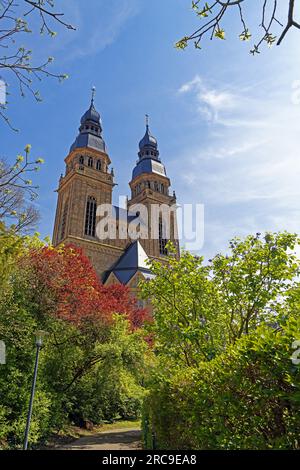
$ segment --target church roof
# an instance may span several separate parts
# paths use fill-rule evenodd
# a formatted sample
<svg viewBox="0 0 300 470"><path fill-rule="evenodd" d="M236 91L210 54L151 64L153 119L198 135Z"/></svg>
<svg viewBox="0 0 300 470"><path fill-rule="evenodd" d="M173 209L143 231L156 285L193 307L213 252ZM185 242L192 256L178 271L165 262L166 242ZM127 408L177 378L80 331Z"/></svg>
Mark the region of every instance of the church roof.
<svg viewBox="0 0 300 470"><path fill-rule="evenodd" d="M164 166L161 162L159 158L159 154L158 145L157 139L151 134L149 126L149 118L146 114L146 131L144 136L139 143L139 154L138 152L139 159L133 171L132 175L132 179L134 179L138 176L144 173L155 173L166 177L166 171Z"/></svg>
<svg viewBox="0 0 300 470"><path fill-rule="evenodd" d="M143 158L138 161L132 173L132 179L134 179L138 176L144 173L155 173L164 176L166 176L166 172L165 167L159 160L151 158Z"/></svg>
<svg viewBox="0 0 300 470"><path fill-rule="evenodd" d="M100 115L95 108L93 101L93 99L90 106L90 107L81 118L81 124L84 124L87 120L92 121L96 123L100 123Z"/></svg>
<svg viewBox="0 0 300 470"><path fill-rule="evenodd" d="M147 123L146 127L146 131L145 134L143 138L140 142L139 145L139 149L142 150L146 147L152 147L156 150L158 146L156 138L150 133L149 125Z"/></svg>
<svg viewBox="0 0 300 470"><path fill-rule="evenodd" d="M94 89L89 109L84 113L81 119L81 124L79 129L79 133L71 147L70 152L77 148L90 148L104 152L106 151L106 147L102 135L102 124L100 115L96 109L94 105Z"/></svg>
<svg viewBox="0 0 300 470"><path fill-rule="evenodd" d="M77 137L75 141L70 148L70 152L77 148L91 148L97 150L99 150L105 152L105 144L101 136L97 136L90 133L80 133Z"/></svg>
<svg viewBox="0 0 300 470"><path fill-rule="evenodd" d="M107 272L107 278L112 272L121 283L126 285L138 271L146 278L152 278L153 276L147 264L148 257L145 251L139 241L136 241L129 246L116 264L111 271Z"/></svg>

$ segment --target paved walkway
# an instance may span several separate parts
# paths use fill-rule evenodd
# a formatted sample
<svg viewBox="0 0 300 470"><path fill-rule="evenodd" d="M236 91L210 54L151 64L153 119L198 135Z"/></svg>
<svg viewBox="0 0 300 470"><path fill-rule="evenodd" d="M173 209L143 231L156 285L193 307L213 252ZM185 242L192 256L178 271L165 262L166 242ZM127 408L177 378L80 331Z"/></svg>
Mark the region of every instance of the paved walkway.
<svg viewBox="0 0 300 470"><path fill-rule="evenodd" d="M137 450L142 448L141 443L141 429L119 429L121 430L116 430L99 433L89 436L82 437L73 442L59 448L62 450L126 450L130 449L133 450Z"/></svg>

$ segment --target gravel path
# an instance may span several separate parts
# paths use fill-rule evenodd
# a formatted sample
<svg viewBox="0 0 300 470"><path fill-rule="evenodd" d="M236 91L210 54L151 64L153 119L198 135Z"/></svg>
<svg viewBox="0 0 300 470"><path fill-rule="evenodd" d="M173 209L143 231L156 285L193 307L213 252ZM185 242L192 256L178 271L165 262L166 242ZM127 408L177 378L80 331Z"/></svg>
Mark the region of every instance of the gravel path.
<svg viewBox="0 0 300 470"><path fill-rule="evenodd" d="M141 429L120 429L118 430L108 431L96 434L89 436L82 437L71 443L60 447L60 449L65 450L126 450L130 449L133 450L137 450L142 448L141 443Z"/></svg>

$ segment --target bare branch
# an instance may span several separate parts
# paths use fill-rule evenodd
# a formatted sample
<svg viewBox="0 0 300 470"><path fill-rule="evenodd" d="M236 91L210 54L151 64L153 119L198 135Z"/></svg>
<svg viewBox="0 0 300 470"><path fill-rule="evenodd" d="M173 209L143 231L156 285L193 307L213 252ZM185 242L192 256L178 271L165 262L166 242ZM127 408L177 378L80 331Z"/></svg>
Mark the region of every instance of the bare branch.
<svg viewBox="0 0 300 470"><path fill-rule="evenodd" d="M37 13L40 23L39 31L42 35L45 31L51 38L57 34L52 30L51 23L56 23L70 30L75 30L75 28L64 20L64 13L59 13L54 11L54 0L18 0L0 0L0 71L3 70L3 77L8 82L7 77L12 76L14 84L15 80L21 96L28 92L33 96L36 101L42 101L39 93L34 87L34 82L39 82L45 77L50 77L55 78L61 81L68 77L66 74L58 74L49 70L49 67L54 60L51 56L41 64L35 65L32 61L32 51L20 45L18 41L24 34L32 32L28 23L27 19ZM11 124L6 114L7 102L0 104L0 116L13 130L17 130Z"/></svg>
<svg viewBox="0 0 300 470"><path fill-rule="evenodd" d="M25 232L32 229L40 218L38 212L30 202L36 199L38 195L38 186L33 185L31 180L26 178L27 173L38 171L44 160L40 159L33 161L30 158L30 146L26 146L25 151L25 157L19 155L16 159L15 163L11 165L4 160L0 158L0 222L2 221L11 224L10 227L16 232Z"/></svg>
<svg viewBox="0 0 300 470"><path fill-rule="evenodd" d="M243 9L247 0L229 0L227 1L215 0L208 3L201 0L192 0L192 8L200 19L204 21L203 25L192 34L184 37L175 44L178 49L185 49L190 41L194 41L195 48L201 48L202 41L209 32L209 39L217 38L225 40L225 31L222 26L222 21L229 10L237 10L242 27L242 31L239 35L240 40L244 41L249 40L252 36L249 30ZM294 18L295 4L295 0L288 0L288 13L285 25L277 18L278 0L261 0L262 8L262 19L260 26L263 31L262 35L250 51L253 55L259 53L261 45L265 43L270 46L274 44L280 45L288 32L293 27L300 29L300 25ZM272 30L276 27L284 28L278 39ZM249 5L251 0L248 0Z"/></svg>

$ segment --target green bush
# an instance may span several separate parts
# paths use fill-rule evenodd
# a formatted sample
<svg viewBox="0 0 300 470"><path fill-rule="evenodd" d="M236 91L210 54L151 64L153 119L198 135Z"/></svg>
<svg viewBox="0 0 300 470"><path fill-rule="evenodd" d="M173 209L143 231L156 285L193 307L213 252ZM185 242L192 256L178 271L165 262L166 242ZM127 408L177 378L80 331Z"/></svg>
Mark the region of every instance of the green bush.
<svg viewBox="0 0 300 470"><path fill-rule="evenodd" d="M260 327L254 332L240 339L225 352L209 362L202 363L195 369L188 368L175 374L161 374L154 378L144 404L143 428L146 447L151 441L151 433L155 433L157 447L161 449L300 449L300 366L293 365L291 359L293 341L299 338L300 320L291 319L281 329L275 330L269 327Z"/></svg>

